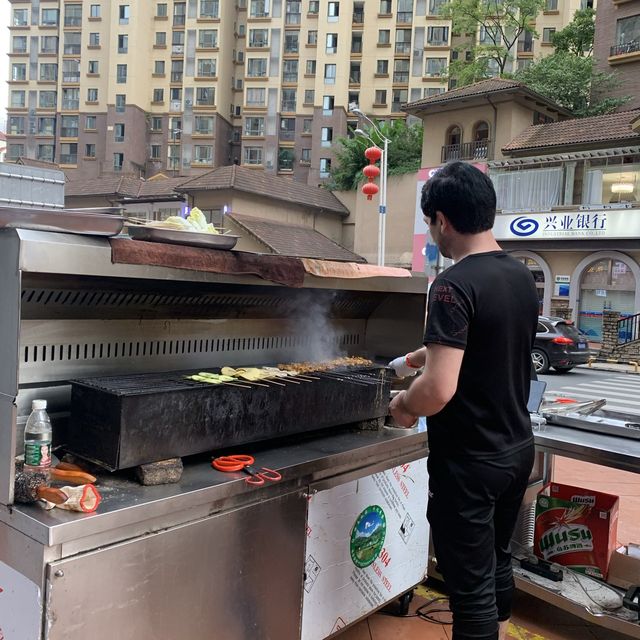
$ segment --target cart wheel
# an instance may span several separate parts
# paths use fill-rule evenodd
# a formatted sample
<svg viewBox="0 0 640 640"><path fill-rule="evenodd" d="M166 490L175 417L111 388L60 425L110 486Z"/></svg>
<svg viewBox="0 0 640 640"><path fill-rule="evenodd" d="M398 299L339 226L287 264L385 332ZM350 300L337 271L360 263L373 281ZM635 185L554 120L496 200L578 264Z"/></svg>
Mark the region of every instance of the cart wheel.
<svg viewBox="0 0 640 640"><path fill-rule="evenodd" d="M413 599L414 593L413 589L412 590L399 597L399 607L398 616L407 616L409 612L409 606Z"/></svg>

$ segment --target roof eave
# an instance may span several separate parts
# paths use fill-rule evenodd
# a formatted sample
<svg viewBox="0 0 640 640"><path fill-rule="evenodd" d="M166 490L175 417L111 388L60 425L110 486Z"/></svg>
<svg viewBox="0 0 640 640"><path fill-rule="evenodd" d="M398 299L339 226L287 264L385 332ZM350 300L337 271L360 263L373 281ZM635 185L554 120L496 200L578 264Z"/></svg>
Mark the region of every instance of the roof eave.
<svg viewBox="0 0 640 640"><path fill-rule="evenodd" d="M500 151L506 156L512 156L548 154L554 153L576 151L586 151L591 149L608 148L613 144L616 146L635 146L640 144L640 140L637 136L630 138L615 138L590 142L574 143L554 145L550 145L523 147L515 149L508 149L504 148Z"/></svg>

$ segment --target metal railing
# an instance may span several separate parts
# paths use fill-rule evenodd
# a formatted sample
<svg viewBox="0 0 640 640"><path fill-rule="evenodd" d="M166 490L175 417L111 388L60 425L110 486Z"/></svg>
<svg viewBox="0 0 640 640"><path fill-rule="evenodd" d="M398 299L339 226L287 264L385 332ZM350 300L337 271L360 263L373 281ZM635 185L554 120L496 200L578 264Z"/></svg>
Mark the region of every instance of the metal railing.
<svg viewBox="0 0 640 640"><path fill-rule="evenodd" d="M640 340L640 314L636 314L617 320L617 328L618 344L628 344Z"/></svg>
<svg viewBox="0 0 640 640"><path fill-rule="evenodd" d="M621 55L632 53L640 51L640 41L636 40L630 42L610 47L610 56Z"/></svg>
<svg viewBox="0 0 640 640"><path fill-rule="evenodd" d="M486 140L448 145L443 145L441 151L441 162L447 162L451 160L460 160L483 159L487 159L491 148L491 141L487 139Z"/></svg>
<svg viewBox="0 0 640 640"><path fill-rule="evenodd" d="M76 27L81 26L82 22L82 17L80 16L66 16L64 19L64 26L67 27Z"/></svg>

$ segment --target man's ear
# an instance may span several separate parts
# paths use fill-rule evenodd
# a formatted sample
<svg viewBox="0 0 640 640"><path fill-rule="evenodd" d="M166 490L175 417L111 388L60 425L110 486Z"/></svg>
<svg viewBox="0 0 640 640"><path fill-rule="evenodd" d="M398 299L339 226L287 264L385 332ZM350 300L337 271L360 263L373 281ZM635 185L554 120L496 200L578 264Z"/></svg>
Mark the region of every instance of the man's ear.
<svg viewBox="0 0 640 640"><path fill-rule="evenodd" d="M436 211L436 222L440 222L442 232L448 228L449 224L448 220L444 214L440 211Z"/></svg>

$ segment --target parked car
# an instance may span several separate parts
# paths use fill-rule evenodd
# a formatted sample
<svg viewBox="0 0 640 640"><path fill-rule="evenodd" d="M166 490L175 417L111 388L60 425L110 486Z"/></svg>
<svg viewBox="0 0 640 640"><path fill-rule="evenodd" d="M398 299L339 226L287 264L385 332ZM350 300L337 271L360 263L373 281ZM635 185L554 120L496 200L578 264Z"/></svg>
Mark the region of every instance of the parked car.
<svg viewBox="0 0 640 640"><path fill-rule="evenodd" d="M568 372L577 365L587 363L590 355L588 339L578 331L572 322L558 317L549 317L539 316L537 331L531 358L537 374L544 374L552 367L559 372Z"/></svg>

